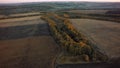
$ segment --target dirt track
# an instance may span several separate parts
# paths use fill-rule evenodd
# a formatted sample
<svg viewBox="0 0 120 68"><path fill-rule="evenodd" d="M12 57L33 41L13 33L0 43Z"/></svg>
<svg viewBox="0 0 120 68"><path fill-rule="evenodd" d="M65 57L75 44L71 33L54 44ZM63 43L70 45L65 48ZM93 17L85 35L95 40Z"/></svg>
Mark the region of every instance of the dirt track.
<svg viewBox="0 0 120 68"><path fill-rule="evenodd" d="M53 61L57 54L59 49L58 49L57 45L54 40L50 35L49 29L47 23L41 20L40 21L40 17L36 17L32 18L28 17L29 18L19 19L14 19L8 20L8 18L5 22L1 21L3 22L0 21L0 68L53 68Z"/></svg>

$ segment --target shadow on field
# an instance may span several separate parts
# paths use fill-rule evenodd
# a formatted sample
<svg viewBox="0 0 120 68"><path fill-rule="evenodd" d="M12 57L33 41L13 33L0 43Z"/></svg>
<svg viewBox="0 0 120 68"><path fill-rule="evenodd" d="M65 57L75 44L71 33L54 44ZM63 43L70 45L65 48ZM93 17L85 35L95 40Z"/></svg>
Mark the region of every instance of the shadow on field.
<svg viewBox="0 0 120 68"><path fill-rule="evenodd" d="M110 66L107 67L110 68L120 68L120 57L112 60L110 61L112 62Z"/></svg>
<svg viewBox="0 0 120 68"><path fill-rule="evenodd" d="M49 32L47 23L43 24L37 24L29 25L19 26L5 27L0 28L0 33L1 31L0 36L0 40L4 40L15 39L28 37L35 36L43 36L50 35Z"/></svg>
<svg viewBox="0 0 120 68"><path fill-rule="evenodd" d="M59 65L55 68L120 68L120 58L115 59L111 60L110 59L110 63L93 63L83 64L85 63L81 64L65 64Z"/></svg>

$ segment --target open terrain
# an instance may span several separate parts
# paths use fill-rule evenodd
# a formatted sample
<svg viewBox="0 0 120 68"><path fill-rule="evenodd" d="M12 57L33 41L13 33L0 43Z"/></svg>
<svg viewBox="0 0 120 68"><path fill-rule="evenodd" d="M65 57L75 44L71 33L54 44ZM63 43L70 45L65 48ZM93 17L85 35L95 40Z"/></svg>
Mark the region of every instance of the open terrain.
<svg viewBox="0 0 120 68"><path fill-rule="evenodd" d="M0 4L0 68L55 68L53 67L60 68L120 68L120 41L119 43L120 37L120 29L119 25L120 21L120 3L102 2L104 3L90 2L43 2L41 3L28 3L8 4ZM95 44L97 44L95 46L99 48L100 52L103 52L103 54L107 54L108 58L108 62L103 63L90 62L92 63L82 63L82 62L77 64L73 62L73 64L57 64L56 61L61 52L60 53L60 49L59 44L55 43L58 41L54 39L55 34L52 38L52 33L50 33L50 27L48 26L48 22L45 21L41 19L42 14L43 16L47 14L48 13L56 13L62 17L69 18L73 25L77 31L78 31ZM65 31L61 29L59 29L63 31L66 33L70 31L70 29L68 29L64 28L65 26L61 28L66 29ZM64 38L68 39L68 42L72 41L69 41L70 37L72 36L71 34L68 38L65 33ZM54 19L57 23L62 22L56 18L58 17L54 18L51 19ZM61 39L63 37L59 36L58 35L58 39ZM56 36L60 33L55 32ZM62 26L56 25L60 28ZM65 15L62 14L66 14L66 17L65 16ZM77 36L75 36L76 38L77 40ZM66 40L62 40L60 41L64 41ZM67 43L67 42L63 42L63 43ZM67 44L65 45L70 45L68 44ZM70 49L73 50L73 48ZM68 55L67 60L69 56Z"/></svg>
<svg viewBox="0 0 120 68"><path fill-rule="evenodd" d="M59 49L58 46L52 37L51 37L47 23L40 19L40 16L32 16L32 17L14 18L7 19L1 20L0 21L0 68L53 68L54 66L54 61L58 52Z"/></svg>
<svg viewBox="0 0 120 68"><path fill-rule="evenodd" d="M78 18L92 19L100 20L109 21L118 22L119 24L120 20L120 9L114 9L116 10L111 9L107 10L109 9L89 9L87 10L74 10L64 11L61 13L67 14L69 18L73 19L71 18L80 19Z"/></svg>
<svg viewBox="0 0 120 68"><path fill-rule="evenodd" d="M57 45L54 41L52 37L50 36L39 36L35 37L31 37L18 39L6 40L0 41L0 55L1 53L0 60L0 68L53 68L54 60L58 50Z"/></svg>
<svg viewBox="0 0 120 68"><path fill-rule="evenodd" d="M119 38L120 34L120 31L119 33L120 29L120 24L116 22L105 21L90 19L71 19L71 20L73 24L76 28L77 29L81 32L82 32L92 41L96 44L98 48L103 49L110 59L111 58L116 58L120 57L120 50L119 52L120 48L120 41L119 43L120 37Z"/></svg>
<svg viewBox="0 0 120 68"><path fill-rule="evenodd" d="M43 13L37 12L27 12L29 13L24 13L12 14L7 15L3 14L0 14L0 18L1 20L6 19L15 18L21 18L33 16L38 16L42 14ZM13 20L14 20L15 19L13 19Z"/></svg>
<svg viewBox="0 0 120 68"><path fill-rule="evenodd" d="M0 27L8 27L17 26L28 25L32 24L30 25L34 24L38 24L42 23L40 24L44 23L40 18L40 16L34 16L30 17L16 18L7 19L3 20L5 19L0 20Z"/></svg>
<svg viewBox="0 0 120 68"><path fill-rule="evenodd" d="M110 10L72 10L68 11L68 12L80 14L104 14L108 11Z"/></svg>

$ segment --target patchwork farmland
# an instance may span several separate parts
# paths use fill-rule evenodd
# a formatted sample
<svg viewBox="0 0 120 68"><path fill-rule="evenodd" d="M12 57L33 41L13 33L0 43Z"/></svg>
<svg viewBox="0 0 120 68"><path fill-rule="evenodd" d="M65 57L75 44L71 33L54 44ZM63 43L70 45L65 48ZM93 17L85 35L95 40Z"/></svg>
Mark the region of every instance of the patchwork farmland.
<svg viewBox="0 0 120 68"><path fill-rule="evenodd" d="M56 43L50 35L49 29L47 23L45 21L41 20L39 15L37 16L26 17L20 18L12 18L0 20L0 68L53 68L54 66L54 60L59 50L57 45Z"/></svg>
<svg viewBox="0 0 120 68"><path fill-rule="evenodd" d="M120 37L120 3L112 3L104 2L106 3L88 2L43 2L39 3L29 3L7 4L0 4L0 68L120 68L120 41L119 43Z"/></svg>

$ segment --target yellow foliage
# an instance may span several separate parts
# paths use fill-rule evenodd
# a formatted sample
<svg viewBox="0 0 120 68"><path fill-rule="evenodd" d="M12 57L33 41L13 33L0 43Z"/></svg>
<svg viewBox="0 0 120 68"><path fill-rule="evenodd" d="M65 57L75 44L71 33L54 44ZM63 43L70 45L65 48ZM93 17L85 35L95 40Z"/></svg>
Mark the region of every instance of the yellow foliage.
<svg viewBox="0 0 120 68"><path fill-rule="evenodd" d="M64 14L63 16L68 18L70 16L68 14Z"/></svg>
<svg viewBox="0 0 120 68"><path fill-rule="evenodd" d="M69 19L64 18L59 16L59 15L52 13L47 14L46 16L40 17L43 19L47 21L49 25L51 31L53 35L53 36L58 43L59 43L61 47L67 51L67 52L72 54L73 55L82 55L84 60L84 61L89 62L90 60L89 56L90 56L93 50L92 50L91 46L86 43L88 43L88 39L85 37L80 33L76 30L69 20ZM50 18L52 15L53 17L58 19L55 19L61 22L61 24L58 24L57 21L55 21ZM65 13L64 16L64 17L68 17ZM101 56L100 59L102 60L104 59L101 59ZM62 26L64 27L59 27Z"/></svg>
<svg viewBox="0 0 120 68"><path fill-rule="evenodd" d="M90 60L88 55L84 54L82 56L84 61L89 62Z"/></svg>
<svg viewBox="0 0 120 68"><path fill-rule="evenodd" d="M81 48L82 47L86 45L85 43L81 41L80 44Z"/></svg>

